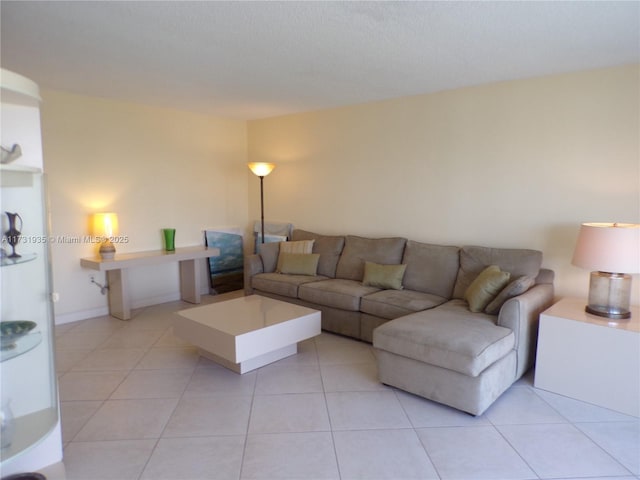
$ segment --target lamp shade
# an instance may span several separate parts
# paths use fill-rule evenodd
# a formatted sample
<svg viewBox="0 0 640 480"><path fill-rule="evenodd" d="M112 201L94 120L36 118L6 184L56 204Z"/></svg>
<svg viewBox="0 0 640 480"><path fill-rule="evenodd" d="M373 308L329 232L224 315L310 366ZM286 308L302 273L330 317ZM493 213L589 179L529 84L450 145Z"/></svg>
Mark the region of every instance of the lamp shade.
<svg viewBox="0 0 640 480"><path fill-rule="evenodd" d="M255 162L253 163L249 163L248 166L253 173L257 176L262 177L269 175L274 168L275 168L275 164L271 163Z"/></svg>
<svg viewBox="0 0 640 480"><path fill-rule="evenodd" d="M581 226L572 261L576 266L594 271L617 273L640 273L640 224L610 223L585 223Z"/></svg>
<svg viewBox="0 0 640 480"><path fill-rule="evenodd" d="M93 214L91 223L92 227L92 234L97 237L101 237L110 238L118 234L118 219L117 214L109 212L107 213L97 213Z"/></svg>

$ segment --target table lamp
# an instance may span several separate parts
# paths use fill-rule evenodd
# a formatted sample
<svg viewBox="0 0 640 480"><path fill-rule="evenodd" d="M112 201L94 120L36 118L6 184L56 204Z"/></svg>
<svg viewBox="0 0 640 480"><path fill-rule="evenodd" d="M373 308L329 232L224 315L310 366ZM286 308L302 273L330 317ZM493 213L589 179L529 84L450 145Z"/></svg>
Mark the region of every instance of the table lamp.
<svg viewBox="0 0 640 480"><path fill-rule="evenodd" d="M116 214L111 212L107 213L95 213L92 217L92 234L101 241L99 252L102 259L113 259L116 251L115 247L111 240L118 232L118 219Z"/></svg>
<svg viewBox="0 0 640 480"><path fill-rule="evenodd" d="M263 189L263 181L264 177L271 173L271 171L275 168L275 164L271 163L255 162L253 163L249 163L248 166L253 173L260 178L260 190L261 212L261 233L262 237L261 243L265 243L264 220L264 212Z"/></svg>
<svg viewBox="0 0 640 480"><path fill-rule="evenodd" d="M572 261L574 265L591 270L588 303L585 310L591 314L612 319L627 319L631 317L630 304L632 278L630 274L640 273L640 224L612 223L585 223L581 226Z"/></svg>

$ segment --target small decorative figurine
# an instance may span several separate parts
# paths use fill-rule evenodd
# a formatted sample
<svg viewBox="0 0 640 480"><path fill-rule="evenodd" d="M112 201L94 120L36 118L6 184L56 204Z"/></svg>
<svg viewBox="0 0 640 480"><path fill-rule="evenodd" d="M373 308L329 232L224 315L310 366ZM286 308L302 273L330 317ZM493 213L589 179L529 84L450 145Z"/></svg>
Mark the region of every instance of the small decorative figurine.
<svg viewBox="0 0 640 480"><path fill-rule="evenodd" d="M9 149L1 145L1 155L0 162L3 164L7 164L12 162L19 158L22 154L21 148L19 144L13 144L13 146Z"/></svg>

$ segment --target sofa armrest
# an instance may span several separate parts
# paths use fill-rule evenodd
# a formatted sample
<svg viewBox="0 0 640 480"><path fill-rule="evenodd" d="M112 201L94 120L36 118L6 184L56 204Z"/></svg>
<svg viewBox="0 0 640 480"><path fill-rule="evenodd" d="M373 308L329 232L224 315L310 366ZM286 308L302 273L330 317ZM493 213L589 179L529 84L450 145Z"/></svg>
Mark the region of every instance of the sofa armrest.
<svg viewBox="0 0 640 480"><path fill-rule="evenodd" d="M497 324L512 330L515 336L515 349L517 354L516 379L521 377L533 364L535 359L539 318L540 313L552 305L554 297L554 288L552 283L545 283L536 285L523 294L509 299L502 307L499 313Z"/></svg>
<svg viewBox="0 0 640 480"><path fill-rule="evenodd" d="M263 262L261 256L258 254L253 254L245 257L244 268L244 288L245 294L249 295L253 293L253 290L251 281L253 276L260 273L264 272Z"/></svg>

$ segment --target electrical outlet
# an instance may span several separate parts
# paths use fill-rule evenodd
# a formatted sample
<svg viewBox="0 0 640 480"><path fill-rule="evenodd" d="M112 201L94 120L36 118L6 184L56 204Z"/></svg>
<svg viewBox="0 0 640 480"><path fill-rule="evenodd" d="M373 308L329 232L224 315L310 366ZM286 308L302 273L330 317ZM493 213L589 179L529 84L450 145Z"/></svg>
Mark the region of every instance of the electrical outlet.
<svg viewBox="0 0 640 480"><path fill-rule="evenodd" d="M95 279L94 275L90 275L89 278L91 284L95 283Z"/></svg>
<svg viewBox="0 0 640 480"><path fill-rule="evenodd" d="M59 293L55 292L54 291L51 295L51 298L54 303L57 303L59 301L60 297Z"/></svg>

